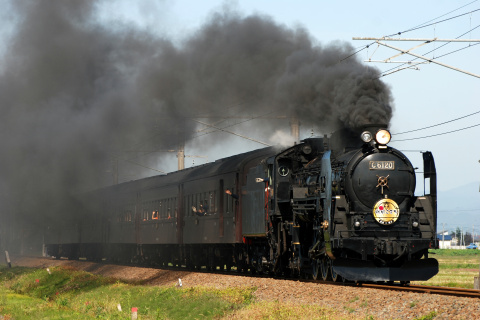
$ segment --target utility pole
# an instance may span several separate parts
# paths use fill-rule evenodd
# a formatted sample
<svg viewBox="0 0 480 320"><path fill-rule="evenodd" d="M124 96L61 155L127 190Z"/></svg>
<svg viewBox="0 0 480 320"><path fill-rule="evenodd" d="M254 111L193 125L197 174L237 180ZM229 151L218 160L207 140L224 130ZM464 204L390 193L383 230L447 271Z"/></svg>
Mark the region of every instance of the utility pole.
<svg viewBox="0 0 480 320"><path fill-rule="evenodd" d="M442 249L446 248L445 247L445 239L444 241L445 236L444 227L444 223L442 223L442 247L443 247Z"/></svg>
<svg viewBox="0 0 480 320"><path fill-rule="evenodd" d="M291 134L295 141L295 143L299 142L299 137L300 135L299 130L300 126L300 122L298 118L294 116L294 117L291 118L290 122L291 130Z"/></svg>
<svg viewBox="0 0 480 320"><path fill-rule="evenodd" d="M178 166L178 170L183 170L185 167L185 144L183 140L179 145L178 151L177 152Z"/></svg>

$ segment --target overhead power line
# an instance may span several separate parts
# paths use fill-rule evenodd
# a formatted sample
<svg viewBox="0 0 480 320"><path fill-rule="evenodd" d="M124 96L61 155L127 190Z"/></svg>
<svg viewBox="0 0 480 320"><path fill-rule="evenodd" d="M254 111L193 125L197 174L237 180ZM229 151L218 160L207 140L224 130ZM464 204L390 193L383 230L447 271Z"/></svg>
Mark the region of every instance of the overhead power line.
<svg viewBox="0 0 480 320"><path fill-rule="evenodd" d="M194 121L204 125L215 129L224 132L229 133L236 136L261 144L265 145L266 146L271 146L270 144L254 139L237 133L221 128L215 126L198 120L194 120Z"/></svg>
<svg viewBox="0 0 480 320"><path fill-rule="evenodd" d="M393 135L397 135L414 132L423 130L438 126L456 121L462 119L469 117L476 114L480 113L480 111L479 111L472 113L458 118L447 121L433 125L417 129L407 131L398 133L394 133Z"/></svg>
<svg viewBox="0 0 480 320"><path fill-rule="evenodd" d="M476 9L469 12L464 13L456 16L445 19L437 22L431 23L424 25L420 25L420 26L409 29L402 32L398 32L384 37L391 37L396 35L400 35L408 32L424 28L434 25L451 20L457 18L470 14L475 12L480 11L480 9Z"/></svg>
<svg viewBox="0 0 480 320"><path fill-rule="evenodd" d="M472 4L476 2L478 2L478 0L474 0L476 1L473 1L460 7L455 9L440 16L425 22L419 25L412 28L413 29L423 26L443 17L449 15L449 14L459 10Z"/></svg>
<svg viewBox="0 0 480 320"><path fill-rule="evenodd" d="M407 141L411 140L415 140L427 138L443 135L461 131L475 127L480 126L480 124L476 124L471 126L459 129L441 133L427 136L413 138L397 140L392 140L392 142Z"/></svg>

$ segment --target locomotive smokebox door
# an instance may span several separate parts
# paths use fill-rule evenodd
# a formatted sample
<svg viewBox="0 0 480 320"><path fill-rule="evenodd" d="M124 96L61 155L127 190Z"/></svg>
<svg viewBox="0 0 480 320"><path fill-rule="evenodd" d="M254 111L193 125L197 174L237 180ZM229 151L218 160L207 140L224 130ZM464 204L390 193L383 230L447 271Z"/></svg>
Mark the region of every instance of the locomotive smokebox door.
<svg viewBox="0 0 480 320"><path fill-rule="evenodd" d="M415 188L415 174L409 161L395 154L396 153L372 153L367 155L357 163L354 168L351 180L353 191L362 204L368 208L373 208L380 199L388 198L400 205L406 198L412 196Z"/></svg>

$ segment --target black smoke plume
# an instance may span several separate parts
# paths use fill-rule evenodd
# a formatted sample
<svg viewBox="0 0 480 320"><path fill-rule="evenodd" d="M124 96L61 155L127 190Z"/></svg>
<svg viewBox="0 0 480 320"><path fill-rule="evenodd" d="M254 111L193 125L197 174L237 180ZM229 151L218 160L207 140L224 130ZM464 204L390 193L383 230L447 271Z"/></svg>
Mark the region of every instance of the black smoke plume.
<svg viewBox="0 0 480 320"><path fill-rule="evenodd" d="M220 118L238 115L255 117L260 114L275 116L297 117L303 125L316 126L328 131L341 127L354 128L370 123L388 123L392 115L392 99L389 89L378 78L379 72L362 64L354 57L338 62L352 53L352 48L344 42L321 46L302 27L288 28L263 15L244 16L234 10L227 9L212 14L200 29L183 39L168 39L126 23L102 24L98 17L98 1L9 1L11 31L2 57L0 70L1 128L0 188L3 223L1 242L8 230L42 225L52 217L53 208L73 194L101 186L112 180L108 172L118 162L142 165L142 156L157 150L176 148L179 143L196 138L199 125L195 118L222 128L228 124ZM266 141L278 128L278 121L261 120L262 126L255 125L257 138ZM210 134L217 144L226 142L230 135ZM127 180L142 176L133 170ZM143 168L133 164L131 168Z"/></svg>

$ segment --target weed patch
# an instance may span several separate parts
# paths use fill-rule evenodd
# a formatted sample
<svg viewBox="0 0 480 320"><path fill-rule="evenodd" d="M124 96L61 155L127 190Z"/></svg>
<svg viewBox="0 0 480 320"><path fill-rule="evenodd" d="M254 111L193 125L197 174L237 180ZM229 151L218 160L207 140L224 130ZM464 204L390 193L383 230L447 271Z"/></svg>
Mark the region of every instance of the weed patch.
<svg viewBox="0 0 480 320"><path fill-rule="evenodd" d="M248 305L253 301L253 288L231 288L224 290L205 288L196 288L180 289L173 287L158 287L134 285L80 271L59 267L52 268L49 273L45 270L24 268L0 269L0 276L3 285L0 290L1 314L16 319L94 319L129 319L132 306L138 308L138 314L141 319L196 319L200 318L211 319L218 318Z"/></svg>

